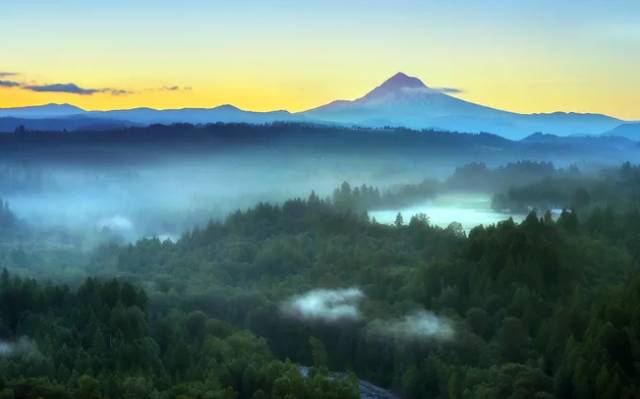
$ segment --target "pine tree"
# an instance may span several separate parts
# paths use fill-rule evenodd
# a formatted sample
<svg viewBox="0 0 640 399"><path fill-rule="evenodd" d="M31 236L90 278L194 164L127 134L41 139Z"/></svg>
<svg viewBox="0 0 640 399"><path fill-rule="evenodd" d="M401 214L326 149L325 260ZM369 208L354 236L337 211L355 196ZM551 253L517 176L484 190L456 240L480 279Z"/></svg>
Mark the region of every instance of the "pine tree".
<svg viewBox="0 0 640 399"><path fill-rule="evenodd" d="M399 211L396 216L394 224L395 224L395 226L399 228L403 226L404 222L402 215Z"/></svg>

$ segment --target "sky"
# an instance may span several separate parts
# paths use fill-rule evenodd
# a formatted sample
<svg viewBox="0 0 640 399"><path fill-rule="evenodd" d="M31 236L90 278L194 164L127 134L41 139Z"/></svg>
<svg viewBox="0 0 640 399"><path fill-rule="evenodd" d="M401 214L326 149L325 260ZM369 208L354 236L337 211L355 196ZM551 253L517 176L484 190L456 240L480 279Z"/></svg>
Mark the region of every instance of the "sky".
<svg viewBox="0 0 640 399"><path fill-rule="evenodd" d="M385 1L309 0L210 1L118 0L89 2L82 0L0 0L0 108L48 103L71 103L87 109L114 109L147 106L157 108L207 107L228 104L255 111L282 109L300 111L338 99L356 99L399 71L418 77L428 86L459 88L457 97L497 108L524 113L564 111L604 113L626 119L640 119L640 1L550 0Z"/></svg>

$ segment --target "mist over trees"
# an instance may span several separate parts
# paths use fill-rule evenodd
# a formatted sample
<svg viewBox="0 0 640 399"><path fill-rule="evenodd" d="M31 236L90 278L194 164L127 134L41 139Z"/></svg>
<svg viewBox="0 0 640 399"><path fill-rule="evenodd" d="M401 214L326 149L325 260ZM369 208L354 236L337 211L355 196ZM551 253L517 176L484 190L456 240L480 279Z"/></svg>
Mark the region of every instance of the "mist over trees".
<svg viewBox="0 0 640 399"><path fill-rule="evenodd" d="M609 168L599 171L597 177L589 176L584 176L579 173L549 175L543 179L515 186L513 185L496 193L493 198L493 207L497 209L509 208L520 211L534 209L573 209L581 211L590 209L611 207L621 211L637 209L640 198L640 194L638 190L640 179L640 168L625 162L621 167Z"/></svg>
<svg viewBox="0 0 640 399"><path fill-rule="evenodd" d="M0 278L0 334L4 339L28 334L29 346L19 344L20 340L1 341L4 349L0 352L0 396L5 397L30 398L101 398L105 397L150 398L181 398L198 397L231 398L289 397L356 398L358 394L353 382L345 378L330 377L321 370L306 378L302 376L297 366L289 362L280 362L274 358L264 340L224 322L197 311L187 313L176 310L163 314L149 314L147 294L130 284L116 280L100 281L89 279L75 289L58 285L41 285L34 281L13 277L4 270Z"/></svg>
<svg viewBox="0 0 640 399"><path fill-rule="evenodd" d="M0 177L0 398L366 398L372 383L403 398L632 398L640 396L638 299L640 256L640 167L632 163L598 165L576 161L580 154L549 162L566 144L517 143L487 135L277 124L271 125L156 126L97 132L46 133L26 131L0 138L3 157ZM436 225L428 214L401 211L458 191L490 196L493 208L522 214L521 223L511 219L467 229L453 217L449 225ZM396 222L379 223L368 214L379 209L392 211ZM478 151L470 155L452 155L468 144ZM318 156L318 145L330 146L326 156ZM501 148L499 157L486 155Z"/></svg>
<svg viewBox="0 0 640 399"><path fill-rule="evenodd" d="M467 235L430 225L427 218L418 216L394 225L377 224L347 204L360 196L345 182L328 201L312 193L308 198L289 200L279 205L263 203L187 233L176 243L145 238L132 245L110 245L97 249L82 267L104 275L104 279L88 279L75 288L40 283L4 272L0 286L0 310L3 342L13 344L23 337L30 340L33 354L16 352L1 359L4 390L21 396L84 394L87 389L101 397L123 397L157 392L160 397L182 394L192 398L217 391L223 397L285 397L287 391L298 397L314 397L316 383L326 397L358 396L353 382L322 374L322 370L353 370L358 376L389 387L406 398L445 397L630 397L638 396L638 374L635 364L635 293L637 289L639 209L598 208L563 212L558 219L532 212L520 225L508 220L493 226L478 226ZM279 311L285 300L319 286L331 289L359 286L365 298L357 305L358 319L303 320ZM405 320L401 331L411 328L409 315L417 309L427 309L451 323L452 335L443 340L424 335L387 335L395 320ZM288 359L319 368L313 378L302 377L297 367L274 359ZM605 175L635 176L635 167L626 165ZM37 265L11 266L17 271ZM242 329L248 329L265 340L254 337ZM357 192L376 193L368 187ZM108 280L108 275L129 281Z"/></svg>

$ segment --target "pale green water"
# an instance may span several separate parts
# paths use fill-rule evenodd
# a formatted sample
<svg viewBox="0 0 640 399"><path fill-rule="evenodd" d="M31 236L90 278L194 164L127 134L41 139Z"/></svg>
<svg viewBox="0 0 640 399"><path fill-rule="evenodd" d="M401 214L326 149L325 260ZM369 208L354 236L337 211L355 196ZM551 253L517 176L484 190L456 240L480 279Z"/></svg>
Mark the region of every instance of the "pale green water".
<svg viewBox="0 0 640 399"><path fill-rule="evenodd" d="M452 222L460 222L466 232L480 224L485 225L494 224L512 217L517 222L522 221L525 215L498 212L491 209L491 199L489 195L475 194L449 194L439 196L431 200L408 207L400 209L378 210L369 212L369 218L375 218L378 223L389 224L394 223L397 213L400 211L406 224L413 215L423 213L428 216L431 224L445 228Z"/></svg>

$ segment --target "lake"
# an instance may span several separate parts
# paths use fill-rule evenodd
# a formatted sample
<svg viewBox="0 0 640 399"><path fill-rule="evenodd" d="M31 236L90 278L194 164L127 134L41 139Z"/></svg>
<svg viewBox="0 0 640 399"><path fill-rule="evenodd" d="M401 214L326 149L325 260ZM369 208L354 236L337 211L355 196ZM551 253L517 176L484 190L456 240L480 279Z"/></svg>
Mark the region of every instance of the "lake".
<svg viewBox="0 0 640 399"><path fill-rule="evenodd" d="M375 218L378 223L389 224L394 223L398 212L402 214L405 223L408 223L412 216L423 213L428 216L431 224L444 228L453 222L460 222L466 232L478 225L485 225L494 224L512 217L517 222L522 221L526 215L506 213L493 210L491 206L491 196L484 194L458 194L439 195L430 200L400 209L377 210L368 212L370 218Z"/></svg>

